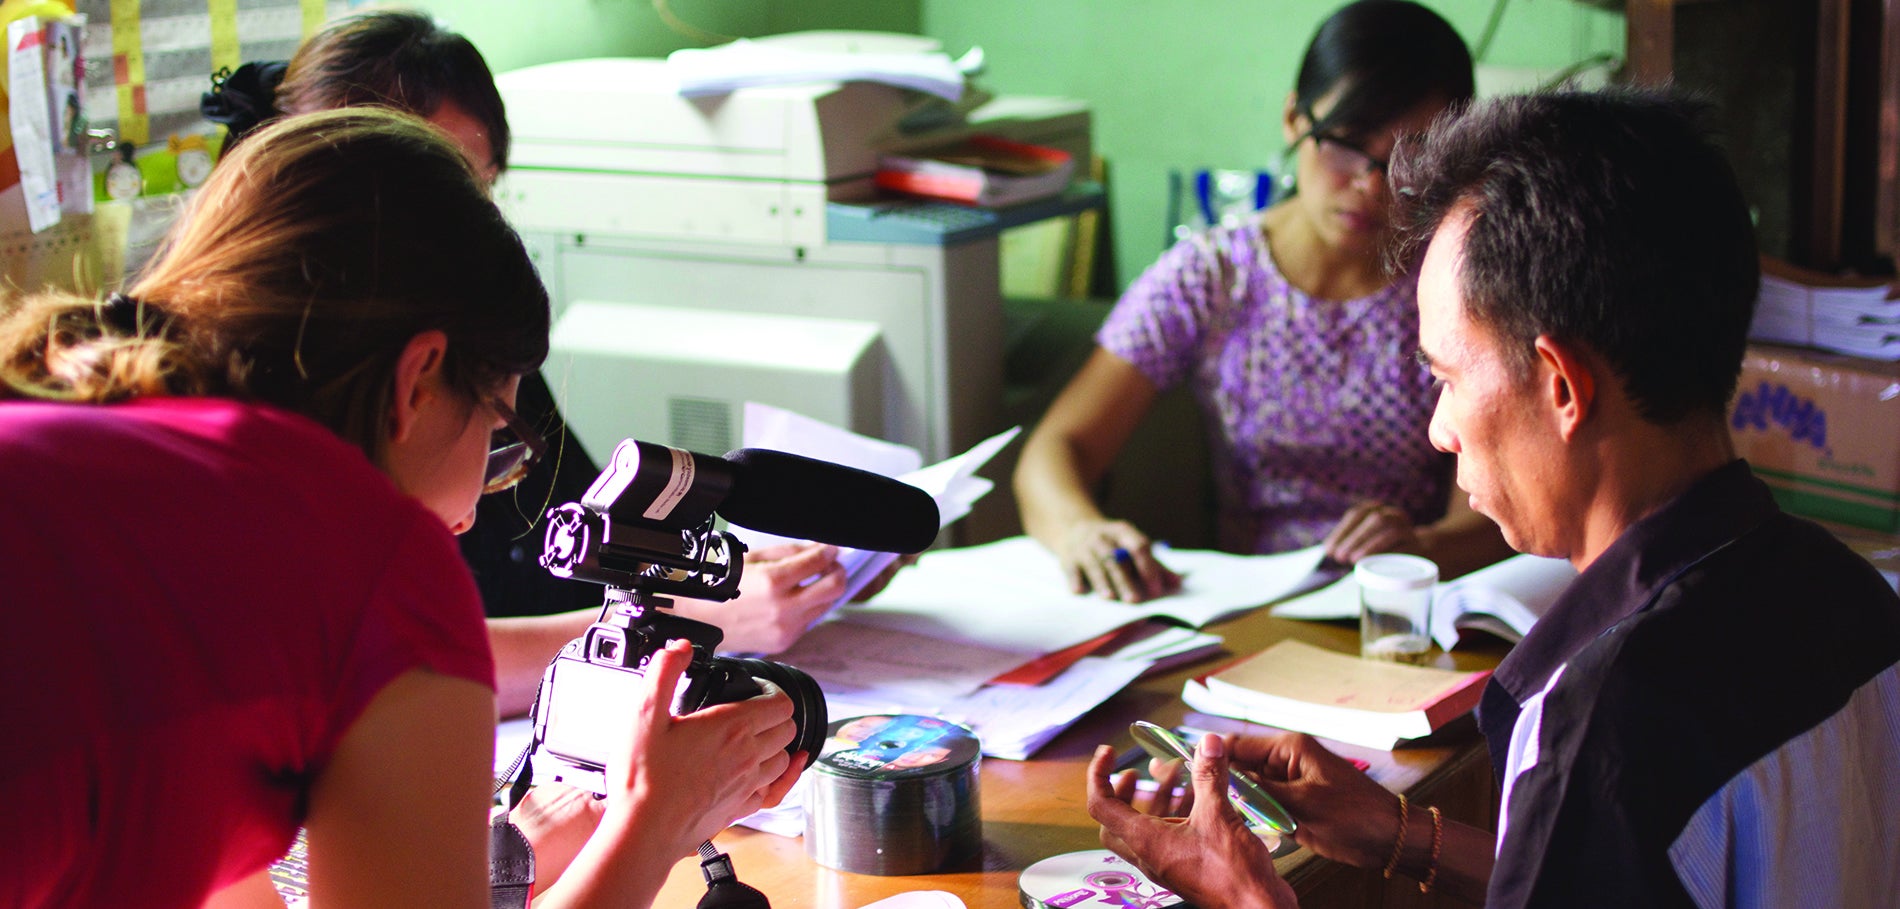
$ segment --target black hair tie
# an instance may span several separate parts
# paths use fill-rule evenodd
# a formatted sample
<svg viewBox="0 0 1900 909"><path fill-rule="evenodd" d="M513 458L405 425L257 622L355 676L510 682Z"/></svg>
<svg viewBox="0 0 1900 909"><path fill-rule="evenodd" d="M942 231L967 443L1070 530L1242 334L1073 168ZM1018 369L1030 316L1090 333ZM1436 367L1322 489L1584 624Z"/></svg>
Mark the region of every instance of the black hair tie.
<svg viewBox="0 0 1900 909"><path fill-rule="evenodd" d="M111 328L124 335L135 336L140 332L140 319L142 304L131 296L121 293L113 293L100 310L100 320L103 326Z"/></svg>
<svg viewBox="0 0 1900 909"><path fill-rule="evenodd" d="M209 121L225 125L228 130L227 147L245 134L276 115L275 96L277 88L283 79L288 65L284 60L243 63L234 70L223 68L212 76L212 89L201 96L200 112Z"/></svg>

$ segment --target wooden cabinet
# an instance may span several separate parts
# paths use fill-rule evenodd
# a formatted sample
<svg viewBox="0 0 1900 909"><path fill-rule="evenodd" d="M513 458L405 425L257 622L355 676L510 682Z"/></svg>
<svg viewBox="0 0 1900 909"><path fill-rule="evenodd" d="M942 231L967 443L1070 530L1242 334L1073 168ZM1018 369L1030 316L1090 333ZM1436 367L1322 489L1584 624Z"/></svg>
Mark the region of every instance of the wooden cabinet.
<svg viewBox="0 0 1900 909"><path fill-rule="evenodd" d="M1803 266L1833 272L1891 273L1900 238L1900 58L1900 0L1627 0L1628 81L1643 84L1669 83L1704 95L1716 104L1722 140L1756 211L1763 251Z"/></svg>

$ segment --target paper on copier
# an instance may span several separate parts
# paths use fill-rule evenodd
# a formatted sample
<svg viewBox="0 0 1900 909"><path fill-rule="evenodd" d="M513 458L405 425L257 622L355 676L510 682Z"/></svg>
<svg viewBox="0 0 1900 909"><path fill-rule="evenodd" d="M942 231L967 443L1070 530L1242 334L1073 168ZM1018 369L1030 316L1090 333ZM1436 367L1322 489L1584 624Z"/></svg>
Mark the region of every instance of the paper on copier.
<svg viewBox="0 0 1900 909"><path fill-rule="evenodd" d="M740 39L718 47L681 49L667 56L667 67L677 81L681 95L719 94L747 87L822 82L873 81L929 93L953 102L959 100L964 88L964 76L958 65L940 50L905 49L895 50L850 50L845 42L820 40L833 33L816 33L809 36L779 36L775 39Z"/></svg>

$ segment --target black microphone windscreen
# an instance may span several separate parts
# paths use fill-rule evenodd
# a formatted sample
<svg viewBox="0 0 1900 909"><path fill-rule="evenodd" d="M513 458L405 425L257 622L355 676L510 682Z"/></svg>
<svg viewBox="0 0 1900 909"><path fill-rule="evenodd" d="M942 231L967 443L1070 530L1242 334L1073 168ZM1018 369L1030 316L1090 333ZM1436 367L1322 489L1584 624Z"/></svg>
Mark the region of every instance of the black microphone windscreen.
<svg viewBox="0 0 1900 909"><path fill-rule="evenodd" d="M921 552L933 542L939 529L939 511L933 498L920 488L871 472L775 450L748 448L730 452L725 459L735 467L733 484L716 513L730 522L756 531L864 550L903 553Z"/></svg>

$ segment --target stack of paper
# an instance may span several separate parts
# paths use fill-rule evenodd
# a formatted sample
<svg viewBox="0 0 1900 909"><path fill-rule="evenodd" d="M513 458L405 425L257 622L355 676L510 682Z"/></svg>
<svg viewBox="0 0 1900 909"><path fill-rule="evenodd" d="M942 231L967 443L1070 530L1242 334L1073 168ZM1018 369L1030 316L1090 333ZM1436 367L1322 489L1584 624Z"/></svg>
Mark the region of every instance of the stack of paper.
<svg viewBox="0 0 1900 909"><path fill-rule="evenodd" d="M964 87L964 71L945 54L937 50L906 49L852 51L837 42L740 39L712 49L681 49L667 56L667 65L683 95L719 94L746 87L824 82L863 81L878 82L929 93L954 102L960 98Z"/></svg>
<svg viewBox="0 0 1900 909"><path fill-rule="evenodd" d="M928 552L915 565L900 572L877 598L848 610L849 622L1011 651L1029 657L1060 650L1147 618L1165 618L1194 629L1281 598L1312 583L1323 553L1319 546L1275 555L1245 556L1211 551L1157 549L1157 557L1184 577L1180 592L1136 605L1070 590L1055 558L1030 537L1016 537L978 546Z"/></svg>
<svg viewBox="0 0 1900 909"><path fill-rule="evenodd" d="M1749 335L1754 340L1818 348L1872 359L1900 361L1900 299L1889 299L1890 289L1885 283L1873 286L1815 286L1764 273L1761 282L1761 293Z"/></svg>
<svg viewBox="0 0 1900 909"><path fill-rule="evenodd" d="M977 735L987 756L1024 760L1071 723L1149 668L1147 662L1085 657L1042 685L992 685L990 680L1024 662L1022 654L970 643L860 625L842 618L819 625L775 659L800 668L818 681L833 719L875 713L908 713L941 716L970 727Z"/></svg>
<svg viewBox="0 0 1900 909"><path fill-rule="evenodd" d="M1161 660L1177 660L1206 654L1219 640L1190 629L1278 598L1308 580L1320 558L1318 548L1274 556L1235 556L1221 553L1165 550L1158 555L1185 578L1183 592L1138 605L1069 593L1054 557L1031 539L1019 537L987 545L927 553L871 601L839 610L774 659L799 667L819 681L834 717L899 711L948 717L974 729L989 756L1021 760ZM1024 684L1001 684L999 678L1055 653L1111 635L1136 625L1108 656L1074 652ZM1192 628L1156 633L1149 623L1162 617Z"/></svg>
<svg viewBox="0 0 1900 909"><path fill-rule="evenodd" d="M1125 639L1117 640L1111 649L1097 651L1094 655L1109 659L1146 663L1145 675L1151 675L1205 658L1220 652L1223 639L1218 635L1202 632L1157 620L1150 620L1129 628Z"/></svg>

